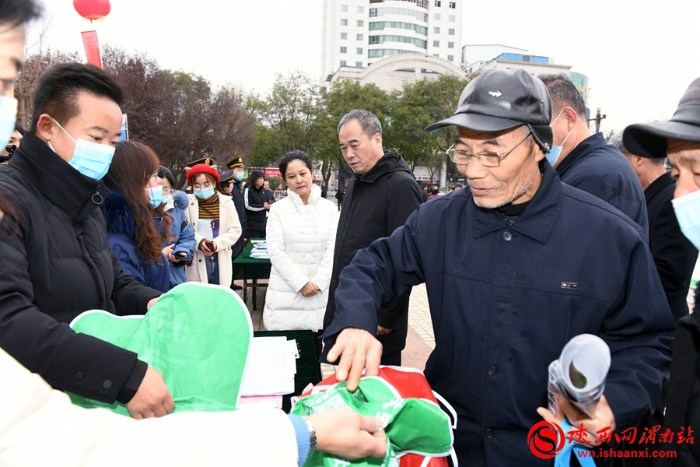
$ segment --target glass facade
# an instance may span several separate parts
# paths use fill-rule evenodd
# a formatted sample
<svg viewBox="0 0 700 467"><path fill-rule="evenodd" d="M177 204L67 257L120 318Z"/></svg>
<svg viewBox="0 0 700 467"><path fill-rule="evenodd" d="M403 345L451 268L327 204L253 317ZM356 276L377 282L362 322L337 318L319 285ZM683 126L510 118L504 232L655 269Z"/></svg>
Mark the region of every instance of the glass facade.
<svg viewBox="0 0 700 467"><path fill-rule="evenodd" d="M427 36L428 32L428 28L426 27L410 23L389 21L382 22L369 22L369 30L382 30L386 28L391 28L412 30L417 33L423 35Z"/></svg>
<svg viewBox="0 0 700 467"><path fill-rule="evenodd" d="M413 53L410 51L394 49L375 49L367 51L369 52L368 58L381 58L386 56L390 56L403 54L408 53Z"/></svg>
<svg viewBox="0 0 700 467"><path fill-rule="evenodd" d="M394 15L409 16L423 22L428 22L428 14L404 8L370 8L369 17L378 17L388 15Z"/></svg>
<svg viewBox="0 0 700 467"><path fill-rule="evenodd" d="M387 42L394 42L407 43L412 44L420 48L427 49L427 41L420 39L405 36L389 35L374 35L369 37L369 44L381 44Z"/></svg>

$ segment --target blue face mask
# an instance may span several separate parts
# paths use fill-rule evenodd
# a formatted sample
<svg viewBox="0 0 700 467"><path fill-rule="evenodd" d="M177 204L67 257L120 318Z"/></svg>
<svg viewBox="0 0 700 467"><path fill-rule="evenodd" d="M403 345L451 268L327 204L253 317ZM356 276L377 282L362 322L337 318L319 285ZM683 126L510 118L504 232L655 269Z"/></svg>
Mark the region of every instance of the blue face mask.
<svg viewBox="0 0 700 467"><path fill-rule="evenodd" d="M234 179L239 182L243 180L244 176L244 172L239 172L234 175Z"/></svg>
<svg viewBox="0 0 700 467"><path fill-rule="evenodd" d="M564 144L568 138L573 128L567 133L567 134L563 141L562 141L561 145L557 146L553 146L550 150L545 156L548 161L553 168L558 160L562 152ZM550 126L554 124L562 114L563 110L555 119Z"/></svg>
<svg viewBox="0 0 700 467"><path fill-rule="evenodd" d="M173 196L169 194L167 195L163 195L162 198L162 204L167 204L171 201L172 197Z"/></svg>
<svg viewBox="0 0 700 467"><path fill-rule="evenodd" d="M210 188L202 189L194 189L194 192L195 196L201 199L205 199L209 198L214 195L214 189L215 188L211 187Z"/></svg>
<svg viewBox="0 0 700 467"><path fill-rule="evenodd" d="M113 146L104 145L81 139L75 140L59 123L52 119L60 129L64 131L69 138L76 143L74 153L72 158L68 163L82 174L88 177L96 180L100 180L105 176L109 169L115 150ZM53 148L49 142L49 147Z"/></svg>
<svg viewBox="0 0 700 467"><path fill-rule="evenodd" d="M682 232L694 245L696 248L700 249L700 189L672 200L674 210Z"/></svg>
<svg viewBox="0 0 700 467"><path fill-rule="evenodd" d="M162 185L157 185L159 186L145 188L149 191L149 200L151 205L154 209L158 207L162 203L163 196Z"/></svg>
<svg viewBox="0 0 700 467"><path fill-rule="evenodd" d="M4 149L4 146L7 145L11 137L15 127L18 103L17 99L5 96L0 96L0 144L2 144L0 149Z"/></svg>

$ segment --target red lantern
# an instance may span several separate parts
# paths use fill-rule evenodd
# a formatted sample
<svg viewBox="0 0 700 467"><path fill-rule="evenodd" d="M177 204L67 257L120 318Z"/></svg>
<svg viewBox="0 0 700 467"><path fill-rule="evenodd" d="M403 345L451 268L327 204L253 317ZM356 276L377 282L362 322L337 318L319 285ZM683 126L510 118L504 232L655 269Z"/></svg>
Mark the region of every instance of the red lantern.
<svg viewBox="0 0 700 467"><path fill-rule="evenodd" d="M101 19L108 15L111 9L110 0L74 0L73 3L76 10L81 16L91 21L91 22L97 19Z"/></svg>

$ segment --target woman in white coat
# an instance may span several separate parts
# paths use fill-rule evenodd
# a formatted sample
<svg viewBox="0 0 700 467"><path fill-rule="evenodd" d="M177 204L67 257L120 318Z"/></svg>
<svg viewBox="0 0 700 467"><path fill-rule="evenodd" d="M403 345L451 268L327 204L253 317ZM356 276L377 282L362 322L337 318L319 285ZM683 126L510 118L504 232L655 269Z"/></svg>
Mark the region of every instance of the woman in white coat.
<svg viewBox="0 0 700 467"><path fill-rule="evenodd" d="M332 269L335 238L338 220L338 212L334 204L322 197L320 188L313 183L313 172L310 157L301 151L292 151L284 156L279 165L281 174L288 188L288 196L272 205L267 224L267 246L272 266L263 317L266 330L310 330L317 331L322 328Z"/></svg>
<svg viewBox="0 0 700 467"><path fill-rule="evenodd" d="M196 164L187 174L187 181L193 188L193 194L189 195L189 204L185 212L187 221L195 231L195 251L193 260L186 268L186 281L196 281L230 287L233 277L231 248L241 235L241 227L236 209L231 198L216 191L221 177L215 169L206 164Z"/></svg>

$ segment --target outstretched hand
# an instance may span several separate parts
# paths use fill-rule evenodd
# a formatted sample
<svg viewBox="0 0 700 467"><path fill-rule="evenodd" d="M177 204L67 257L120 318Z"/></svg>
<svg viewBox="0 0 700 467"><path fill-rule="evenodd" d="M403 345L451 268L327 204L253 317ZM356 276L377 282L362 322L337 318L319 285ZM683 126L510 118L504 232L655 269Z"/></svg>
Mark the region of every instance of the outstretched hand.
<svg viewBox="0 0 700 467"><path fill-rule="evenodd" d="M345 328L338 336L334 345L330 350L327 356L329 363L340 359L336 369L336 377L339 382L347 381L347 387L350 392L357 389L363 370L367 370L365 375L374 376L378 374L383 348L381 343L367 331L355 328Z"/></svg>
<svg viewBox="0 0 700 467"><path fill-rule="evenodd" d="M597 446L606 441L600 439L604 435L608 436L614 432L616 427L615 418L613 413L604 395L601 398L597 405L593 418L585 414L573 405L565 398L558 394L557 397L557 416L554 416L548 409L541 407L537 409L538 414L546 421L560 425L565 417L569 422L577 431L582 425L586 432L585 440L581 439L581 443L590 446Z"/></svg>
<svg viewBox="0 0 700 467"><path fill-rule="evenodd" d="M307 417L315 429L317 440L316 450L329 453L350 459L357 459L369 456L381 458L386 454L386 436L383 430L383 423L377 418L363 416L349 409L343 408L337 408Z"/></svg>

